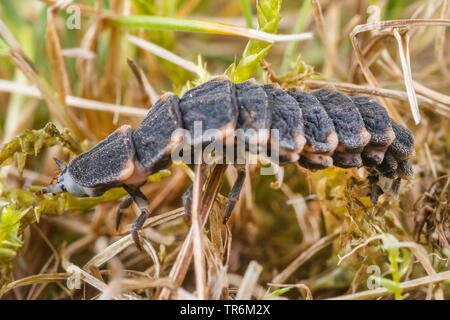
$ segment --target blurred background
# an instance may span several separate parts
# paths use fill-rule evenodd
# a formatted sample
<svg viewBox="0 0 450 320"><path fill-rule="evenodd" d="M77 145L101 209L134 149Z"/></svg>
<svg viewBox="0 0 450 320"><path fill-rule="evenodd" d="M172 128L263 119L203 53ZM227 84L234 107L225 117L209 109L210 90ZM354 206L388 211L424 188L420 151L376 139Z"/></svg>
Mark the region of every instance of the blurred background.
<svg viewBox="0 0 450 320"><path fill-rule="evenodd" d="M204 251L207 298L323 299L332 297L373 299L370 290L380 287L387 289L380 299L448 299L450 295L449 277L450 237L449 205L450 153L450 44L448 36L450 1L402 0L310 0L147 0L90 0L70 1L38 0L0 1L0 128L1 150L0 282L2 299L93 299L97 298L176 299L198 295L198 279L183 247L191 225L182 212L181 196L191 183L192 172L180 163L151 178L142 191L150 198L152 217L144 232L148 245L146 253L139 252L125 237L138 212L135 207L127 210L120 232L114 230L115 211L125 191L116 189L97 199L79 199L66 195L36 197L32 192L50 183L59 171L52 158L67 160L88 149L124 123L136 128L158 97L168 90L180 94L218 74L226 74L236 82L253 77L261 83L275 82L286 88L299 85L303 90L313 90L330 83L346 94L371 95L387 108L391 116L414 132L417 155L412 160L416 178L402 183L399 195L383 195L376 207L370 203L367 173L362 169L345 170L334 168L312 173L294 165L286 166L283 178L259 175L259 165L251 166L240 201L227 228L220 224L231 183L237 178L233 167L228 167L204 229ZM258 29L271 34L294 34L313 32L310 40L264 42L246 29ZM76 290L74 274L86 273L81 290ZM409 289L408 280L424 278L420 286ZM414 123L414 110L420 111L420 123ZM211 182L204 192L215 189ZM104 285L96 288L94 278Z"/></svg>

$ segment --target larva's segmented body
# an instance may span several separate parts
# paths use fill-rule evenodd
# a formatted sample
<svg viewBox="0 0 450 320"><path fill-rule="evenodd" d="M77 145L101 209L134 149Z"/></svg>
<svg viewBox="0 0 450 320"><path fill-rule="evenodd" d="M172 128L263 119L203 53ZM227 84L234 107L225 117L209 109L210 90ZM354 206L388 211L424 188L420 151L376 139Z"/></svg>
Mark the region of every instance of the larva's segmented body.
<svg viewBox="0 0 450 320"><path fill-rule="evenodd" d="M276 145L281 165L298 162L302 167L313 170L323 169L333 165L344 168L369 167L371 181L375 183L380 175L394 180L398 188L399 178L410 179L413 173L409 159L414 153L414 140L410 131L392 120L383 107L373 100L365 97L349 97L330 87L309 93L296 88L285 90L274 84L260 86L253 80L235 84L225 77L219 77L187 91L181 98L172 93L164 94L152 108L137 130L124 125L88 151L71 160L68 166L61 164L62 172L57 182L38 193L58 193L67 191L77 196L98 196L113 187L122 186L131 194L118 208L118 224L122 211L134 200L143 211L130 232L139 248L138 232L148 214L148 201L138 188L145 183L148 176L170 165L172 151L181 143L181 139L174 138L173 133L180 129L185 129L189 132L191 145L204 145L213 139L205 133L214 128L219 134L214 137L229 144L233 143L232 134L235 129L252 130L267 132L271 129L277 129L279 134L277 138L269 134L258 134L257 143ZM225 220L229 217L236 202L245 177L244 166L238 166L238 178L230 194ZM194 136L196 122L201 122L202 135ZM189 213L189 189L184 199L186 210ZM372 199L375 203L381 190L374 188Z"/></svg>

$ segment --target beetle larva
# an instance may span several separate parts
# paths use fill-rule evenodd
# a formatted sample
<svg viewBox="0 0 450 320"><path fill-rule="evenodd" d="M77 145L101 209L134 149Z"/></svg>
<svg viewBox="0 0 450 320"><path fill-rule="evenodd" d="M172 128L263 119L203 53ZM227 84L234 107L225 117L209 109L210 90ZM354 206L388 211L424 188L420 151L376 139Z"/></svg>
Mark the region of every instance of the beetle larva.
<svg viewBox="0 0 450 320"><path fill-rule="evenodd" d="M152 108L137 130L124 125L88 151L72 159L67 166L58 161L62 171L55 184L39 191L38 194L68 192L76 196L99 196L112 187L122 186L130 195L119 205L117 219L118 227L122 211L135 201L142 212L130 230L136 245L140 248L138 233L148 215L148 201L139 188L145 183L148 176L169 166L172 162L171 154L183 139L174 138L174 132L184 128L188 133L191 146L203 146L214 139L233 144L233 132L238 129L262 131L278 130L278 140L270 134L257 134L257 143L276 145L281 165L296 162L305 168L313 170L323 169L333 165L345 168L365 166L369 168L369 179L375 183L380 175L392 179L398 188L399 179L410 179L413 174L409 158L414 155L414 140L411 132L391 119L384 108L375 101L365 97L348 97L330 86L310 93L293 87L286 91L273 84L260 86L253 80L235 84L223 75L187 91L181 98L172 93L164 94ZM226 222L238 199L245 177L245 166L237 165L238 177L230 193L224 220ZM184 197L186 213L189 209L191 188ZM372 201L376 204L380 189L373 188ZM201 122L201 135L195 135L195 122ZM213 137L206 133L213 128L217 134Z"/></svg>

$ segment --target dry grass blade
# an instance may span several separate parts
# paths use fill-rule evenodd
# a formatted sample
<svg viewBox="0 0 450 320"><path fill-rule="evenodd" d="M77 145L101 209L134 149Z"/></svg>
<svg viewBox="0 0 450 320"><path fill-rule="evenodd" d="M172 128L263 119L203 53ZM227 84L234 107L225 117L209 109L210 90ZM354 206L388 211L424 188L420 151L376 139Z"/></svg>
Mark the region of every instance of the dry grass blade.
<svg viewBox="0 0 450 320"><path fill-rule="evenodd" d="M311 244L316 241L320 238L320 231L317 225L313 225L314 222L309 219L308 213L308 209L304 198L300 194L296 194L285 184L281 184L281 190L286 194L289 199L287 203L290 205L292 205L295 211L297 219L299 226L302 231L304 242L308 244Z"/></svg>
<svg viewBox="0 0 450 320"><path fill-rule="evenodd" d="M293 261L281 272L273 278L271 282L280 284L285 282L299 267L309 259L317 252L324 248L334 241L338 236L340 232L340 228L332 233L322 238L318 241L312 245L306 250L302 253Z"/></svg>
<svg viewBox="0 0 450 320"><path fill-rule="evenodd" d="M189 61L176 55L169 51L155 44L143 39L127 34L126 39L140 48L145 50L157 56L173 63L187 70L196 74L201 74L201 68Z"/></svg>
<svg viewBox="0 0 450 320"><path fill-rule="evenodd" d="M427 161L431 169L432 174L435 180L436 178L437 180L437 174L434 162L432 159L430 149L428 143L425 143L424 146L425 152L427 159Z"/></svg>
<svg viewBox="0 0 450 320"><path fill-rule="evenodd" d="M394 29L393 33L398 43L399 54L403 71L404 81L407 92L412 114L416 124L420 124L420 114L418 106L417 99L414 89L411 71L410 59L409 48L409 35L408 30L404 30L400 31L398 29Z"/></svg>
<svg viewBox="0 0 450 320"><path fill-rule="evenodd" d="M59 96L59 101L65 104L65 97L72 94L71 86L66 64L62 52L60 41L56 29L56 24L55 20L59 10L63 10L65 6L69 5L71 1L65 1L61 6L61 2L59 2L55 5L48 8L47 13L47 28L46 35L47 39L46 44L52 78L52 82Z"/></svg>
<svg viewBox="0 0 450 320"><path fill-rule="evenodd" d="M200 218L200 209L202 194L202 165L201 160L203 155L200 151L197 160L195 167L195 173L193 186L191 215L192 224L191 228L193 237L193 248L194 264L197 293L198 297L202 300L207 299L206 276L205 266L204 249L203 239Z"/></svg>
<svg viewBox="0 0 450 320"><path fill-rule="evenodd" d="M143 242L143 247L144 249L153 261L155 268L155 273L154 278L157 279L160 277L160 263L157 252L156 251L149 241L144 237L142 238Z"/></svg>
<svg viewBox="0 0 450 320"><path fill-rule="evenodd" d="M158 95L150 84L142 69L130 58L127 58L127 62L134 74L142 90L146 95L148 101L148 105L150 106L155 104L158 99Z"/></svg>
<svg viewBox="0 0 450 320"><path fill-rule="evenodd" d="M77 3L77 5L80 9L80 13L84 15L88 15L90 16L95 15L98 13L96 9L84 4L81 4ZM38 1L51 5L58 5L56 4L63 2L63 3L66 1L54 0L38 0ZM107 12L103 12L106 14L107 14Z"/></svg>
<svg viewBox="0 0 450 320"><path fill-rule="evenodd" d="M306 285L301 283L297 284L283 284L271 283L267 283L268 286L280 287L285 288L293 288L304 289L306 292L306 300L313 300L313 296L311 291L309 287Z"/></svg>
<svg viewBox="0 0 450 320"><path fill-rule="evenodd" d="M89 50L87 50L83 48L66 48L68 49L63 49L62 48L61 53L64 57L68 57L86 60L91 60L96 58L96 54L93 52Z"/></svg>
<svg viewBox="0 0 450 320"><path fill-rule="evenodd" d="M402 292L405 292L420 288L425 286L437 284L446 281L450 278L450 271L446 271L440 273L400 283L400 287L402 288ZM347 295L334 297L329 300L363 300L374 299L392 293L386 288L379 288Z"/></svg>
<svg viewBox="0 0 450 320"><path fill-rule="evenodd" d="M177 12L176 16L179 18L183 18L186 16L196 7L200 0L188 0L190 1L185 1L181 6Z"/></svg>
<svg viewBox="0 0 450 320"><path fill-rule="evenodd" d="M82 109L99 111L111 113L117 113L130 116L141 117L141 118L145 117L149 110L129 106L119 105L102 102L88 99L81 98L73 96L66 96L66 103L68 106ZM11 81L2 79L0 79L0 91L13 93L17 93L32 97L38 98L42 98L41 92L36 88L32 86L29 86Z"/></svg>
<svg viewBox="0 0 450 320"><path fill-rule="evenodd" d="M405 19L403 20L395 20L383 21L359 25L354 28L352 32L355 35L359 33L374 30L378 30L388 28L409 27L432 26L450 26L450 19Z"/></svg>
<svg viewBox="0 0 450 320"><path fill-rule="evenodd" d="M334 54L334 50L332 44L328 38L325 28L324 18L322 12L321 6L319 0L309 0L311 3L315 20L317 25L318 30L326 51L328 64L331 70L335 70L335 69L339 71L339 65L336 59L336 55Z"/></svg>
<svg viewBox="0 0 450 320"><path fill-rule="evenodd" d="M110 294L110 291L108 285L98 279L87 272L81 269L75 265L63 259L62 265L66 271L72 275L67 279L69 289L79 289L79 284L81 280L89 284L98 290L103 294ZM117 300L123 299L122 295L112 295L111 298Z"/></svg>
<svg viewBox="0 0 450 320"><path fill-rule="evenodd" d="M180 287L181 288L177 288L174 295L174 299L181 300L199 300L196 296L192 294L188 291Z"/></svg>
<svg viewBox="0 0 450 320"><path fill-rule="evenodd" d="M255 283L253 287L252 297L253 296L257 298L255 299L261 300L267 298L267 294L266 296L267 291L266 289L257 283ZM227 277L229 282L230 286L240 288L243 280L243 276L233 273L228 273ZM277 297L271 296L268 298L273 299Z"/></svg>
<svg viewBox="0 0 450 320"><path fill-rule="evenodd" d="M354 51L356 57L363 74L370 85L376 88L380 88L378 82L373 74L370 70L369 65L366 60L359 45L357 37L357 32L354 31L360 26L356 26L350 35L350 37ZM395 109L387 99L381 99L383 103L395 121L402 122L402 120L396 109Z"/></svg>
<svg viewBox="0 0 450 320"><path fill-rule="evenodd" d="M424 247L414 242L410 241L403 241L398 243L399 247L409 248L411 250L423 267L428 274L428 275L432 276L437 274ZM436 285L435 292L435 296L437 300L444 300L444 294L443 289Z"/></svg>
<svg viewBox="0 0 450 320"><path fill-rule="evenodd" d="M436 33L435 48L435 53L436 59L440 66L440 70L443 74L446 79L450 81L450 73L447 66L445 59L445 47L446 27L438 27ZM448 17L449 11L449 0L442 0L441 14L440 19L444 19Z"/></svg>
<svg viewBox="0 0 450 320"><path fill-rule="evenodd" d="M379 87L378 83L365 60L357 39L357 35L362 32L377 30L388 28L408 27L419 26L446 26L450 25L450 19L409 19L407 20L396 20L375 22L356 26L351 33L350 37L354 50L356 56L363 73L367 80L373 87L377 88ZM403 122L399 115L386 99L382 99L384 103L393 117L395 121ZM406 50L405 54L401 54L401 58L405 60L406 71L409 66L409 54ZM411 105L415 121L419 120L418 113L418 108L414 109L414 102ZM413 102L414 92L411 96ZM403 44L398 46L403 49ZM407 77L408 72L403 74ZM407 90L409 85L406 82Z"/></svg>
<svg viewBox="0 0 450 320"><path fill-rule="evenodd" d="M254 288L262 271L262 266L255 261L251 261L248 266L238 291L236 295L236 300L247 300L251 298Z"/></svg>
<svg viewBox="0 0 450 320"><path fill-rule="evenodd" d="M175 219L184 215L184 209L185 208L181 207L180 208L152 217L148 218L145 223L143 227L143 229L150 227L157 226L161 224ZM119 234L119 235L123 235L127 234L130 230L131 226L131 224L124 227Z"/></svg>
<svg viewBox="0 0 450 320"><path fill-rule="evenodd" d="M132 241L131 235L128 234L110 245L95 256L84 265L83 270L89 270L93 267L97 268L101 266L108 261L117 255L128 247L133 244L133 239ZM154 217L150 217L146 222L144 228L151 226L156 226L165 222L175 219L180 216L183 211L183 207ZM154 261L158 261L157 255L155 250L153 249L153 253L148 253ZM128 226L123 229L127 230L124 232L129 232L130 226ZM157 267L159 269L159 261ZM160 273L155 271L155 273ZM67 252L66 255L67 258Z"/></svg>
<svg viewBox="0 0 450 320"><path fill-rule="evenodd" d="M159 279L123 279L121 280L121 284L125 291L133 291L146 289L151 288L157 288L162 287L166 288L170 290L175 290L175 287L173 283L170 279L165 278L161 278Z"/></svg>
<svg viewBox="0 0 450 320"><path fill-rule="evenodd" d="M82 131L75 120L57 100L48 86L40 76L37 70L31 61L20 48L20 47L15 39L1 19L0 20L0 34L7 42L10 47L11 47L10 54L11 59L18 69L19 68L31 82L35 84L48 104L52 116L61 126L70 128L78 138L84 137L88 130Z"/></svg>
<svg viewBox="0 0 450 320"><path fill-rule="evenodd" d="M221 164L217 164L206 183L205 191L203 192L204 196L202 200L202 208L199 216L201 229L205 223L221 185L223 176L227 166ZM192 239L193 240L192 228L186 237L175 262L170 272L169 276L177 286L180 286L187 272L193 253ZM165 300L170 298L170 290L162 289L159 299Z"/></svg>
<svg viewBox="0 0 450 320"><path fill-rule="evenodd" d="M24 278L11 282L4 286L0 290L0 298L8 291L18 287L28 285L32 285L38 283L46 283L57 282L66 280L70 277L71 273L56 273L52 274L43 274L35 275Z"/></svg>
<svg viewBox="0 0 450 320"><path fill-rule="evenodd" d="M104 250L95 256L84 265L83 269L88 270L92 267L99 267L115 256L121 252L133 243L131 236L131 234L120 239L109 246Z"/></svg>

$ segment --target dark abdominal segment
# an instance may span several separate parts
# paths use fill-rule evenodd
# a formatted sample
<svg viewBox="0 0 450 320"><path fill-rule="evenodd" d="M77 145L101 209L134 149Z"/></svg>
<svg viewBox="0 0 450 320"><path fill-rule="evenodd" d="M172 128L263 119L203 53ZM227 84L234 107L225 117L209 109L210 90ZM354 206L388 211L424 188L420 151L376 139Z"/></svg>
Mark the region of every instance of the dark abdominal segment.
<svg viewBox="0 0 450 320"><path fill-rule="evenodd" d="M225 77L219 77L196 87L186 92L181 99L179 105L183 119L184 128L190 131L191 137L191 145L207 143L213 141L216 137L211 137L206 130L215 129L220 131L221 138L225 140L228 136L232 134L236 126L238 117L238 108L236 98L235 84ZM194 138L194 127L196 123L201 125L201 130Z"/></svg>
<svg viewBox="0 0 450 320"><path fill-rule="evenodd" d="M328 115L323 107L314 95L304 91L298 88L290 88L288 92L297 102L302 112L305 137L306 143L299 162L300 165L308 169L324 169L334 164L331 156L336 148L338 143L338 137L334 128L333 122Z"/></svg>
<svg viewBox="0 0 450 320"><path fill-rule="evenodd" d="M271 136L271 145L276 146L279 152L280 163L289 163L297 161L306 141L304 135L302 113L295 99L293 98L280 88L273 84L263 85L263 88L267 95L269 100L269 104L272 112L272 118L271 129L276 129L279 137Z"/></svg>
<svg viewBox="0 0 450 320"><path fill-rule="evenodd" d="M176 130L183 127L182 119L179 107L179 100L178 96L172 93L168 93L161 97L151 109L146 117L141 123L138 129L133 134L133 138L136 148L137 155L140 162L144 168L152 172L156 172L168 166L171 160L170 158L171 152L180 142L182 136L175 136Z"/></svg>
<svg viewBox="0 0 450 320"><path fill-rule="evenodd" d="M371 139L370 134L366 129L360 113L350 98L330 87L313 92L313 94L320 102L333 122L339 140L337 148L333 155L334 165L343 168L359 167L363 165L361 156L361 152Z"/></svg>
<svg viewBox="0 0 450 320"><path fill-rule="evenodd" d="M395 139L395 135L391 125L391 121L387 112L388 111L375 101L365 97L351 97L352 101L358 109L363 119L365 127L371 135L371 138L369 143L364 149L362 153L362 158L364 166L375 166L381 164L384 158L384 154L387 149Z"/></svg>

